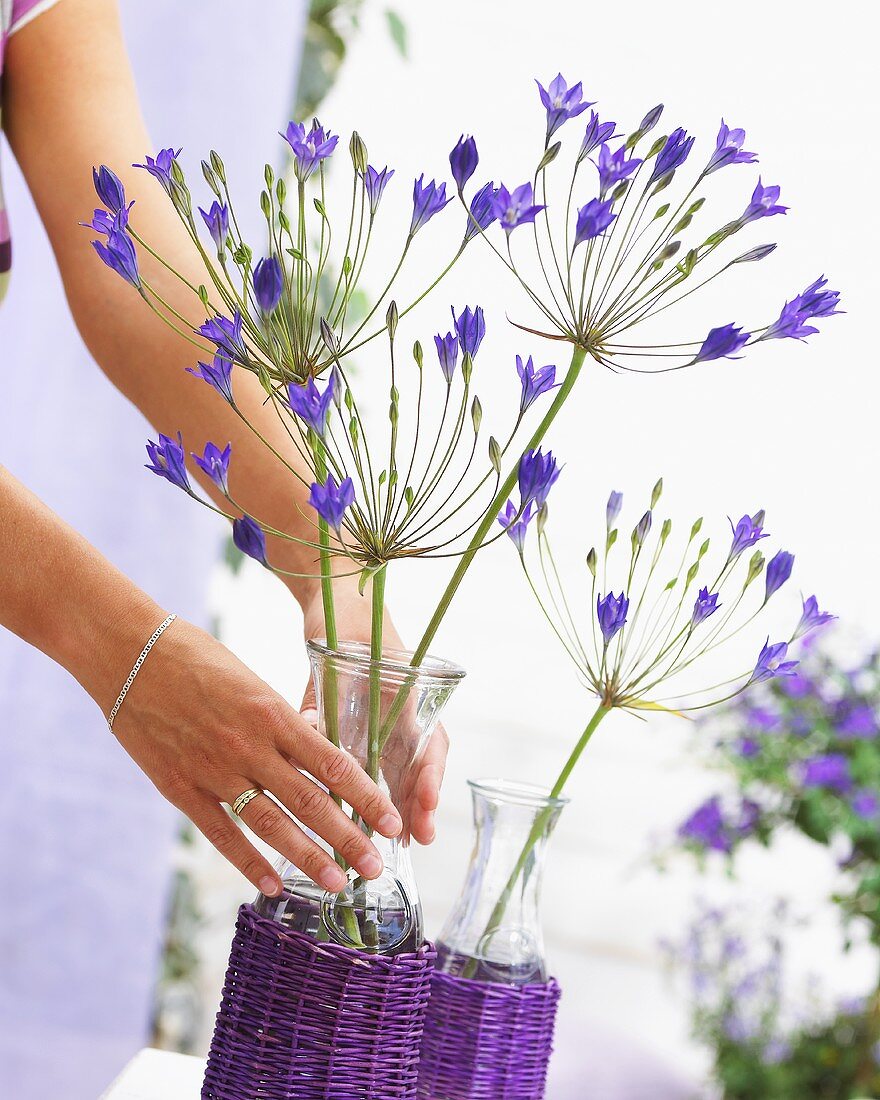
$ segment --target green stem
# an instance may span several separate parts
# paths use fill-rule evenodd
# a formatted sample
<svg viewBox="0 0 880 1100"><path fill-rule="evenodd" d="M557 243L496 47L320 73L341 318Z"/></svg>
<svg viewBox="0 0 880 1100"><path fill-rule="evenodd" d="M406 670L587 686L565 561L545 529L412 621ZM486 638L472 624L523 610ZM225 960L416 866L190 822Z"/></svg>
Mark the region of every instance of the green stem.
<svg viewBox="0 0 880 1100"><path fill-rule="evenodd" d="M387 565L383 566L373 577L372 584L371 653L367 769L370 778L376 783L379 776L382 689L380 664L382 657L385 592Z"/></svg>

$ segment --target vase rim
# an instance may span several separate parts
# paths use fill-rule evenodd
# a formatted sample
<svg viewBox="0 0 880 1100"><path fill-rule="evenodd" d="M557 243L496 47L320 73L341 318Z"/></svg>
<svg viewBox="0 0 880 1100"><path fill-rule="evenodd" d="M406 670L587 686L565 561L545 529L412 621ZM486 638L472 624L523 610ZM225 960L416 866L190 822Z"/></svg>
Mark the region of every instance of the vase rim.
<svg viewBox="0 0 880 1100"><path fill-rule="evenodd" d="M539 785L508 780L501 778L481 778L468 780L468 784L473 791L486 797L509 803L532 807L549 808L562 808L568 804L570 800L562 796L554 796L550 789Z"/></svg>
<svg viewBox="0 0 880 1100"><path fill-rule="evenodd" d="M391 647L383 647L383 657L379 660L373 660L370 655L370 644L362 642L341 641L335 648L328 647L323 639L309 639L306 644L309 655L334 659L356 670L368 671L373 668L386 675L403 680L414 675L421 679L458 682L466 675L465 669L451 661L427 654L416 667L411 664L413 652Z"/></svg>

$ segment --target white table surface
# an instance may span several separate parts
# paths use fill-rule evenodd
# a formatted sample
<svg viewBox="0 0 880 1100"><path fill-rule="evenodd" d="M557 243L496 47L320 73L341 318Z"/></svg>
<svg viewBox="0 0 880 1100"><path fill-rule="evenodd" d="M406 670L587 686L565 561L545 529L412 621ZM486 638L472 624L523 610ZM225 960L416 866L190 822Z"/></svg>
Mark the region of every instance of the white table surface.
<svg viewBox="0 0 880 1100"><path fill-rule="evenodd" d="M153 1049L143 1049L129 1064L123 1072L99 1100L198 1100L205 1069L205 1060L197 1058Z"/></svg>

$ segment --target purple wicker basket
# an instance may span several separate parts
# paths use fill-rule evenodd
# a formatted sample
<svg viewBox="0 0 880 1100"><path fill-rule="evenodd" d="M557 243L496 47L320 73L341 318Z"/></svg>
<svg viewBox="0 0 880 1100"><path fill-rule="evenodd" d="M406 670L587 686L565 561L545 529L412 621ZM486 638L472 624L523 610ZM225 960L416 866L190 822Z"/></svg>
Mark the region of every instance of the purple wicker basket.
<svg viewBox="0 0 880 1100"><path fill-rule="evenodd" d="M436 972L432 980L432 991L422 1044L417 1097L421 1100L543 1100L557 1010L561 992L556 980L517 987L488 983Z"/></svg>
<svg viewBox="0 0 880 1100"><path fill-rule="evenodd" d="M221 1004L214 1031L202 1093L203 1100L405 1100L416 1098L419 1053L435 955L433 947L426 944L419 951L393 957L370 955L335 944L321 943L259 915L251 905L243 905L239 912Z"/></svg>

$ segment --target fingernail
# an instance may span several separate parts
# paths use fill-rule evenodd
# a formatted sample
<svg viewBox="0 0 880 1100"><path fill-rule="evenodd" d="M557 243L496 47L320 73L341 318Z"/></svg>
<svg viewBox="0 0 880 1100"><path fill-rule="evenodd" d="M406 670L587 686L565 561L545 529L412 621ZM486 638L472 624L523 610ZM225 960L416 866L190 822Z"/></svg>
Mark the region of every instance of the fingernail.
<svg viewBox="0 0 880 1100"><path fill-rule="evenodd" d="M379 832L384 836L388 838L394 838L402 831L402 819L396 814L389 812L380 819L377 826Z"/></svg>
<svg viewBox="0 0 880 1100"><path fill-rule="evenodd" d="M359 861L358 866L361 873L365 878L372 879L377 877L382 873L384 865L381 859L378 855L370 853L366 855Z"/></svg>
<svg viewBox="0 0 880 1100"><path fill-rule="evenodd" d="M316 727L318 723L318 713L316 709L308 708L300 712L302 718L309 724Z"/></svg>
<svg viewBox="0 0 880 1100"><path fill-rule="evenodd" d="M322 869L318 877L319 883L327 890L333 892L338 892L345 888L347 880L344 874L339 868L334 865L329 865Z"/></svg>
<svg viewBox="0 0 880 1100"><path fill-rule="evenodd" d="M278 880L271 876L265 876L259 882L259 889L265 896L272 897L277 896L281 891L281 886Z"/></svg>

